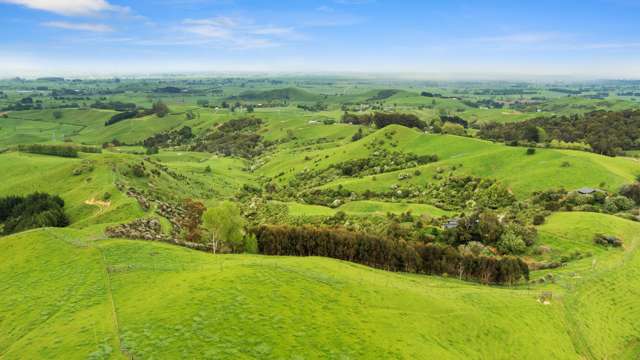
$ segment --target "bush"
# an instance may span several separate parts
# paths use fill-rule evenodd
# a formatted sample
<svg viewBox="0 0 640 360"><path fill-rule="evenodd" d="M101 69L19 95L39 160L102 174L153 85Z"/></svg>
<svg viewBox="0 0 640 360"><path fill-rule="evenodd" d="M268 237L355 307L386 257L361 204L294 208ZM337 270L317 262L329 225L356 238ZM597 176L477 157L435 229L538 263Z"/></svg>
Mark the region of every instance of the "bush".
<svg viewBox="0 0 640 360"><path fill-rule="evenodd" d="M141 164L133 164L135 165L131 166L131 172L133 176L141 178L141 177L145 177L146 175L144 166Z"/></svg>
<svg viewBox="0 0 640 360"><path fill-rule="evenodd" d="M640 182L636 182L636 183L623 186L620 191L620 194L634 201L636 205L640 205Z"/></svg>
<svg viewBox="0 0 640 360"><path fill-rule="evenodd" d="M169 114L170 110L166 104L161 101L158 101L152 104L152 113L156 114L157 116L161 118Z"/></svg>
<svg viewBox="0 0 640 360"><path fill-rule="evenodd" d="M520 235L516 231L516 230L508 226L497 243L497 247L500 252L507 254L520 254L524 252L526 248L526 244Z"/></svg>
<svg viewBox="0 0 640 360"><path fill-rule="evenodd" d="M55 196L44 193L33 193L25 197L19 196L12 196L0 198L0 222L4 222L4 226L2 230L2 234L6 235L30 229L44 227L63 227L69 225L69 220L63 210L64 202L59 196Z"/></svg>
<svg viewBox="0 0 640 360"><path fill-rule="evenodd" d="M442 133L447 134L453 135L462 136L466 135L466 131L462 125L448 122L442 126Z"/></svg>
<svg viewBox="0 0 640 360"><path fill-rule="evenodd" d="M75 158L78 157L78 148L70 145L54 145L34 144L29 145L18 145L18 151L29 153L49 155L55 156Z"/></svg>
<svg viewBox="0 0 640 360"><path fill-rule="evenodd" d="M535 214L533 218L533 225L537 225L536 226L544 224L545 220L545 219L544 215L539 214Z"/></svg>
<svg viewBox="0 0 640 360"><path fill-rule="evenodd" d="M616 213L622 211L626 211L632 209L635 205L633 200L623 196L613 196L605 199L604 205L604 209L609 213Z"/></svg>
<svg viewBox="0 0 640 360"><path fill-rule="evenodd" d="M621 247L623 244L622 240L617 238L614 236L607 235L601 234L596 234L594 237L594 242L599 245L617 247Z"/></svg>
<svg viewBox="0 0 640 360"><path fill-rule="evenodd" d="M135 111L126 111L114 115L108 120L105 122L105 126L109 126L125 120L133 118L137 116L139 112Z"/></svg>
<svg viewBox="0 0 640 360"><path fill-rule="evenodd" d="M526 152L526 155L534 155L536 153L536 149L534 148L528 148Z"/></svg>
<svg viewBox="0 0 640 360"><path fill-rule="evenodd" d="M257 240L255 234L251 233L244 236L243 243L244 252L246 253L253 254L257 254L258 252L258 245Z"/></svg>

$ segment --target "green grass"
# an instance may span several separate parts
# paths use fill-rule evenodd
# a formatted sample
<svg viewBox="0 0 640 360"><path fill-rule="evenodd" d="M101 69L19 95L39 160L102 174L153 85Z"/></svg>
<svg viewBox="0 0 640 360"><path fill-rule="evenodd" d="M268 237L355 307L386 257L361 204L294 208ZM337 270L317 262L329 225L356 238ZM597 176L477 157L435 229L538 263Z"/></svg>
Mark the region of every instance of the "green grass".
<svg viewBox="0 0 640 360"><path fill-rule="evenodd" d="M389 213L397 214L409 211L414 215L428 215L433 217L437 217L449 215L449 212L427 204L399 203L376 201L353 201L336 208L290 202L286 203L290 215L313 216L332 216L339 211L343 211L349 215L360 216L378 215L383 216Z"/></svg>
<svg viewBox="0 0 640 360"><path fill-rule="evenodd" d="M132 356L139 358L295 358L295 354L305 354L305 358L418 358L427 353L440 358L548 358L567 359L611 357L630 360L640 354L638 346L640 265L636 247L640 224L600 214L567 213L555 215L540 229L562 241L562 235L577 243L591 237L594 231L610 231L625 238L625 250L599 253L597 269L577 267L559 272L556 285L513 288L488 287L439 277L391 273L330 259L239 255L211 255L159 243L119 240L100 240L99 233L69 229L42 229L0 238L0 285L7 296L0 297L0 346L2 358L85 358L96 352L96 358ZM551 305L540 305L536 296L547 289L555 292ZM566 226L578 229L567 235ZM569 276L569 270L581 276Z"/></svg>
<svg viewBox="0 0 640 360"><path fill-rule="evenodd" d="M544 356L571 359L576 357L562 319L562 305L543 306L536 301L535 294L526 290L488 287L439 278L389 273L339 261L319 258L268 257L244 255L214 256L167 245L133 241L80 241L84 234L77 231L64 230L39 230L0 239L0 282L12 296L0 298L0 344L4 344L3 358L56 357L65 354L83 357L107 344L112 349L111 356L118 357L121 348L136 358L295 358L296 354L304 354L305 358L418 358L427 353L439 358L494 357L510 358ZM111 298L115 306L117 329L110 309ZM43 342L41 336L52 336L57 341ZM46 266L36 261L46 254Z"/></svg>
<svg viewBox="0 0 640 360"><path fill-rule="evenodd" d="M120 192L115 185L115 180L117 176L112 173L111 168L114 161L118 161L118 158L110 158L105 155L85 155L79 159L73 159L42 155L38 155L9 152L0 155L0 172L4 175L3 180L0 184L0 196L20 194L28 194L37 191L60 195L65 201L65 211L69 215L74 226L86 226L91 224L116 222L134 218L143 214L135 200ZM83 160L92 160L94 165L94 171L78 175L73 175L74 170L81 166ZM101 200L106 191L112 194L108 208L87 204L91 199Z"/></svg>
<svg viewBox="0 0 640 360"><path fill-rule="evenodd" d="M360 178L346 178L324 185L324 187L334 187L340 185L357 193L366 190L386 191L394 184L413 184L423 186L431 181L438 168L450 169L454 166L459 167L458 173L498 179L507 185L520 198L528 197L534 191L563 187L572 190L585 186L597 187L615 191L622 185L633 181L638 173L637 160L619 157L614 158L578 151L547 149L538 149L534 156L526 155L526 148L510 147L476 139L446 135L434 135L424 134L405 128L393 126L388 129L381 130L359 142L352 143L336 148L318 151L309 155L312 160L316 158L322 159L314 168L323 168L337 162L366 156L372 152L362 146L368 142L383 139L382 134L387 131L395 131L394 139L398 142L398 146L392 149L423 154L437 154L441 161L419 167L421 174L403 182L398 181L398 173L413 173L412 169L377 175ZM283 154L280 160L275 160L262 169L266 174L272 174L276 168L289 169L282 179L285 180L295 173L305 168L313 168L300 155ZM569 168L563 165L568 162Z"/></svg>

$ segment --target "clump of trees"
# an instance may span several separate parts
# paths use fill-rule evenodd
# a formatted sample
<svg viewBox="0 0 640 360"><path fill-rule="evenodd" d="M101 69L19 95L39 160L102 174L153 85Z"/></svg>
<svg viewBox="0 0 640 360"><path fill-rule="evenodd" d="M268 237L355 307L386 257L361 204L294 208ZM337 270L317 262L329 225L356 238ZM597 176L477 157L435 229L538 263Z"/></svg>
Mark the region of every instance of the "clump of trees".
<svg viewBox="0 0 640 360"><path fill-rule="evenodd" d="M237 156L247 158L252 158L259 155L268 148L271 144L265 141L262 136L257 134L256 131L262 124L262 120L255 118L243 118L229 121L210 131L197 138L191 148L191 150L218 153L224 156Z"/></svg>
<svg viewBox="0 0 640 360"><path fill-rule="evenodd" d="M528 279L529 271L528 266L521 260L512 256L498 257L478 256L471 254L462 254L453 247L429 243L412 243L401 240L394 240L387 237L349 231L343 228L336 228L303 226L262 225L250 230L256 236L259 252L266 255L311 256L323 256L357 263L385 270L438 275L445 274L467 280L477 281L488 284L513 284L523 279Z"/></svg>
<svg viewBox="0 0 640 360"><path fill-rule="evenodd" d="M394 124L412 128L417 128L424 130L427 126L426 122L422 121L415 114L377 112L373 114L363 114L361 115L345 112L342 117L342 122L357 125L369 126L373 124L380 129Z"/></svg>
<svg viewBox="0 0 640 360"><path fill-rule="evenodd" d="M326 111L328 109L328 105L322 102L317 102L311 105L305 104L298 104L297 107L305 111L314 112Z"/></svg>
<svg viewBox="0 0 640 360"><path fill-rule="evenodd" d="M601 190L597 190L590 194L582 194L576 191L569 192L564 189L552 189L544 191L535 192L531 198L532 204L536 205L547 211L574 211L601 212L613 214L625 212L633 209L639 204L640 196L640 187L637 183L623 186L619 194L605 192Z"/></svg>
<svg viewBox="0 0 640 360"><path fill-rule="evenodd" d="M467 129L469 125L468 121L465 120L459 116L455 115L451 115L443 114L440 117L441 122L445 124L448 123L456 124L460 125L465 129Z"/></svg>
<svg viewBox="0 0 640 360"><path fill-rule="evenodd" d="M48 155L63 157L75 158L78 157L78 149L76 146L68 145L56 145L34 144L27 145L18 145L18 151L29 153Z"/></svg>
<svg viewBox="0 0 640 360"><path fill-rule="evenodd" d="M127 110L114 115L110 119L105 122L105 126L109 126L125 120L135 118L147 116L155 114L157 116L161 118L169 114L170 110L168 106L162 101L158 101L153 103L151 109L143 109L141 110L134 106L132 109L129 104L125 104L121 108Z"/></svg>
<svg viewBox="0 0 640 360"><path fill-rule="evenodd" d="M138 116L138 111L133 110L135 111L127 111L123 112L113 115L110 119L105 122L105 126L109 126L128 119L134 118Z"/></svg>
<svg viewBox="0 0 640 360"><path fill-rule="evenodd" d="M137 109L137 105L134 103L124 103L119 101L115 101L105 102L97 101L89 106L92 108L109 110L113 110L121 112L134 111Z"/></svg>
<svg viewBox="0 0 640 360"><path fill-rule="evenodd" d="M15 233L30 229L44 227L63 227L69 225L69 220L64 211L64 201L58 196L38 192L25 196L9 196L0 198L0 224L3 224L0 234L6 235Z"/></svg>
<svg viewBox="0 0 640 360"><path fill-rule="evenodd" d="M454 209L467 207L471 201L477 207L493 209L504 208L513 205L516 201L515 195L503 184L494 179L469 176L461 176L454 175L446 177L443 181L436 183L430 183L426 185L426 191L428 196L439 206L443 208ZM440 177L438 173L436 176Z"/></svg>
<svg viewBox="0 0 640 360"><path fill-rule="evenodd" d="M615 247L621 247L623 244L622 240L614 236L607 235L601 234L596 234L594 237L594 243L598 244L599 245Z"/></svg>
<svg viewBox="0 0 640 360"><path fill-rule="evenodd" d="M440 236L443 241L451 245L456 246L463 245L475 242L488 246L496 247L503 254L513 254L515 255L523 253L527 247L533 245L537 236L537 230L532 226L526 226L514 221L500 220L494 211L486 210L476 210L471 214L457 220L457 226L445 230Z"/></svg>
<svg viewBox="0 0 640 360"><path fill-rule="evenodd" d="M478 134L482 138L516 144L521 143L540 143L554 141L558 144L588 144L594 153L612 156L623 154L625 150L640 149L640 110L615 111L596 111L581 115L546 117L533 119L520 122L498 124L494 123L483 125Z"/></svg>
<svg viewBox="0 0 640 360"><path fill-rule="evenodd" d="M183 127L177 130L172 130L154 135L148 138L143 141L143 146L148 149L151 148L159 148L171 146L178 146L187 144L191 142L195 137L193 133L191 128L187 126L183 126Z"/></svg>
<svg viewBox="0 0 640 360"><path fill-rule="evenodd" d="M156 114L157 116L162 118L163 117L170 113L170 109L169 108L165 103L161 101L157 101L152 104L151 114Z"/></svg>
<svg viewBox="0 0 640 360"><path fill-rule="evenodd" d="M207 233L207 238L204 242L211 246L212 253L216 253L221 251L238 253L239 252L245 252L256 253L255 236L245 236L244 229L245 225L245 221L241 214L240 209L236 204L228 201L224 201L214 207L208 209L203 216L203 223Z"/></svg>

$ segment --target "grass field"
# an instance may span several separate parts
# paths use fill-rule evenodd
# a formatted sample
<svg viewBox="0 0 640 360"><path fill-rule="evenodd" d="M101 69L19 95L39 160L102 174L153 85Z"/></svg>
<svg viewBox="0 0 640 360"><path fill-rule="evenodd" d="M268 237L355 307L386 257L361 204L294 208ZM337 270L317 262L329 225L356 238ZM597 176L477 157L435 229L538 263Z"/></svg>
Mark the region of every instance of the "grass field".
<svg viewBox="0 0 640 360"><path fill-rule="evenodd" d="M571 190L585 186L598 187L615 191L622 185L633 181L640 171L637 160L626 158L611 158L585 152L549 149L538 149L534 156L526 155L526 149L519 147L509 147L480 140L446 135L433 135L423 134L404 128L391 126L359 142L351 143L339 148L321 150L307 157L322 159L313 167L322 168L347 159L364 157L373 152L363 146L368 142L384 139L382 135L385 131L395 132L393 138L399 145L393 149L422 154L437 154L441 161L419 167L422 175L413 177L405 182L411 184L423 185L433 181L433 176L439 168L459 167L458 173L497 179L508 185L518 197L529 196L533 191L562 187ZM392 184L404 184L398 180L399 173L413 171L404 170L379 175L360 178L340 179L323 187L334 187L340 185L353 191L360 192L365 189L378 190L388 190ZM274 160L262 169L265 173L273 174L272 168L291 169L283 178L302 170L308 162L298 155L284 153L280 159Z"/></svg>
<svg viewBox="0 0 640 360"><path fill-rule="evenodd" d="M633 358L638 355L638 305L637 301L638 263L635 247L630 246L595 271L581 271L582 278L563 281L549 286L555 293L553 304L544 306L536 300L544 286L513 288L486 287L444 278L390 273L330 259L224 255L214 256L168 245L127 240L102 240L88 231L65 229L36 230L0 239L0 284L10 296L0 297L0 343L3 358L46 357L87 358L157 357L204 358L296 358L295 354L304 354L303 358L419 358L426 354L440 358L515 358L550 357L559 359L602 358L614 353L615 358ZM562 229L556 230L557 223L608 223L609 216L572 214L554 216L543 231L560 236ZM640 225L618 219L623 228L628 244L636 244ZM592 235L586 227L576 237Z"/></svg>

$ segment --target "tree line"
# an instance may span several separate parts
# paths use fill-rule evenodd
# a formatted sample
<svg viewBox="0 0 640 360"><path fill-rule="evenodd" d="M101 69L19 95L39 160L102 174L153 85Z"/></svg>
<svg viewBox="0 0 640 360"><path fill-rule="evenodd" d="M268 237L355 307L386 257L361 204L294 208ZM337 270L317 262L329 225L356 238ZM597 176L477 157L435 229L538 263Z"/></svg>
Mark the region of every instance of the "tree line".
<svg viewBox="0 0 640 360"><path fill-rule="evenodd" d="M69 225L69 220L64 211L64 201L58 196L38 192L25 196L9 196L0 198L0 224L3 224L0 234L7 235L30 229L44 227L63 227Z"/></svg>
<svg viewBox="0 0 640 360"><path fill-rule="evenodd" d="M369 126L374 125L380 129L393 124L400 125L411 128L417 128L423 130L427 127L427 123L421 120L415 114L397 113L392 113L376 112L372 114L356 114L345 112L342 116L341 122L351 124Z"/></svg>
<svg viewBox="0 0 640 360"><path fill-rule="evenodd" d="M482 138L498 141L502 141L516 145L520 142L529 143L543 143L553 140L569 143L585 143L589 145L593 152L610 156L621 155L624 151L640 148L640 110L627 110L625 111L596 111L581 115L545 117L518 122L500 124L496 123L490 123L482 126L478 134Z"/></svg>
<svg viewBox="0 0 640 360"><path fill-rule="evenodd" d="M63 157L77 158L79 152L92 153L101 153L101 149L97 147L77 145L69 145L39 144L30 144L26 145L20 145L17 147L18 151L28 153L40 154Z"/></svg>
<svg viewBox="0 0 640 360"><path fill-rule="evenodd" d="M520 258L509 256L499 257L462 254L453 247L429 243L412 243L401 240L395 240L381 236L349 231L342 228L276 225L262 225L249 230L255 235L259 253L267 255L292 256L323 256L353 262L380 269L391 271L425 274L454 276L464 280L477 281L487 284L513 284L523 279L528 280L529 274L528 266Z"/></svg>
<svg viewBox="0 0 640 360"><path fill-rule="evenodd" d="M121 106L119 107L127 110L114 115L109 119L105 122L105 126L109 126L125 120L135 118L148 116L154 114L159 117L163 117L169 114L170 110L168 106L161 101L153 102L151 109L141 109L135 108L131 109L130 104L116 104L112 106ZM100 105L107 106L111 104L104 105L104 103L100 103Z"/></svg>

